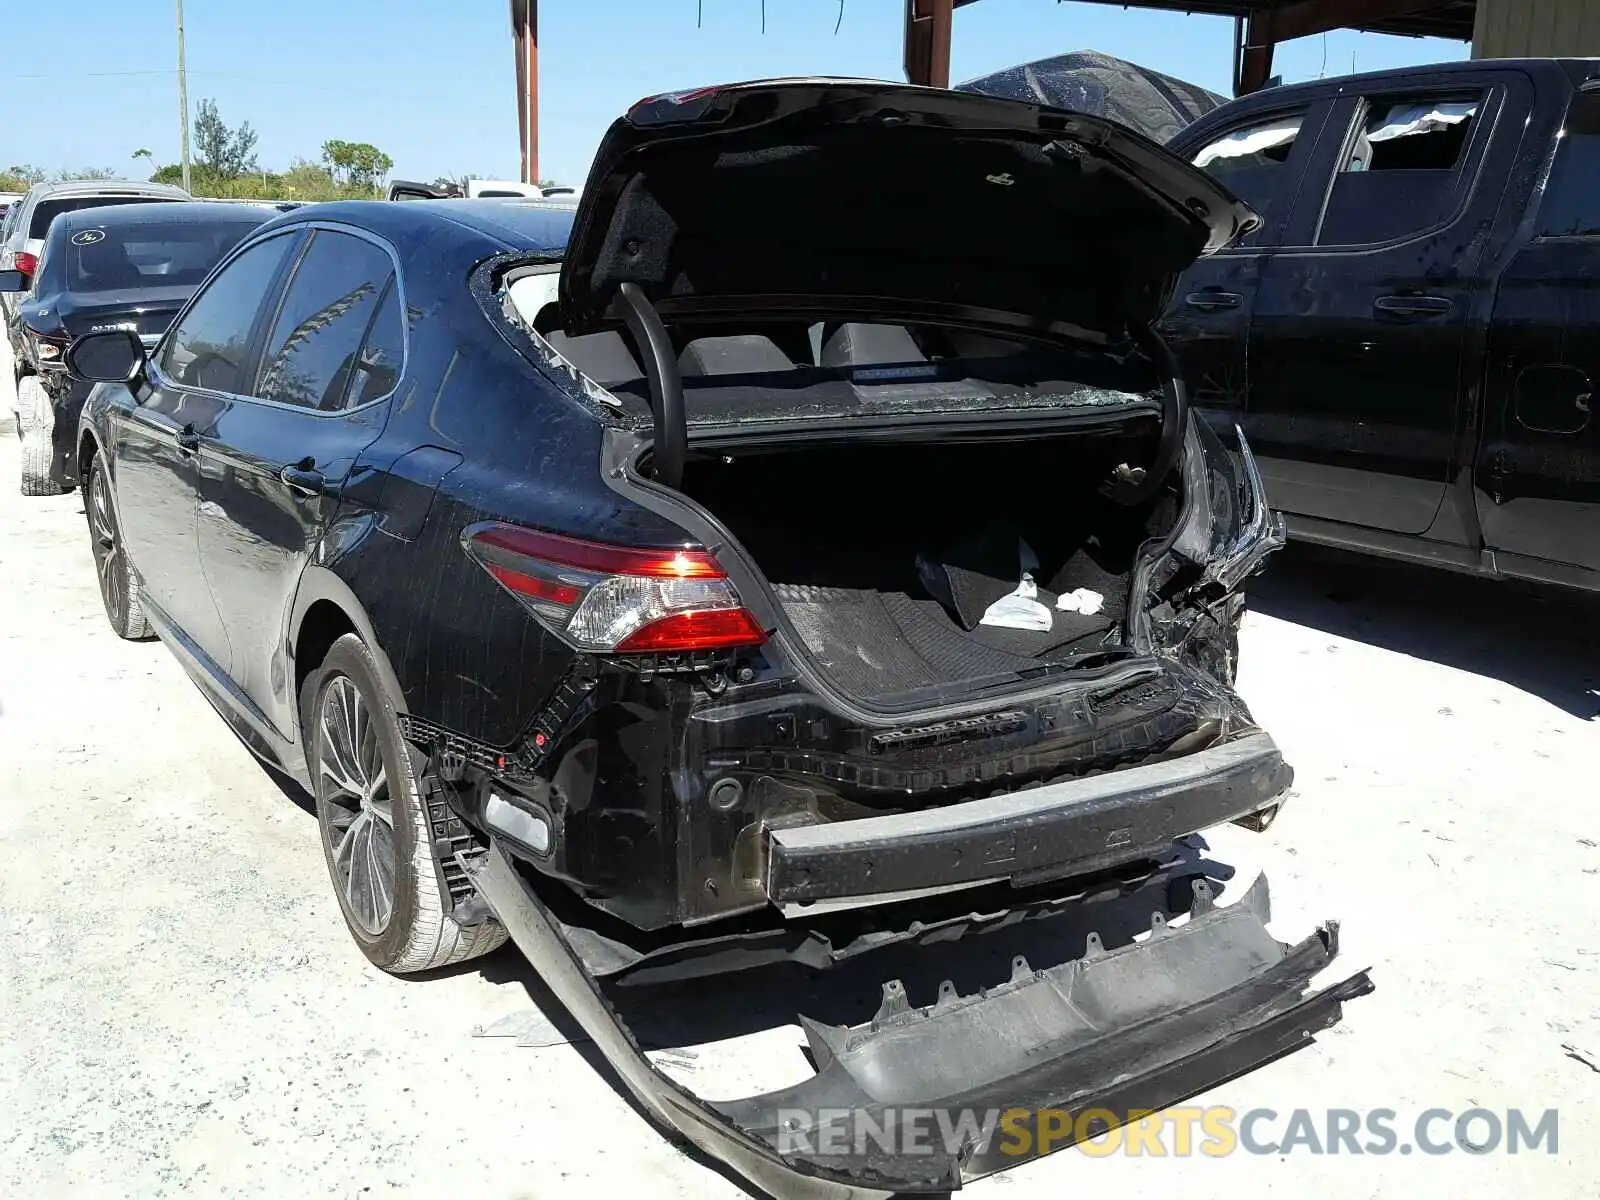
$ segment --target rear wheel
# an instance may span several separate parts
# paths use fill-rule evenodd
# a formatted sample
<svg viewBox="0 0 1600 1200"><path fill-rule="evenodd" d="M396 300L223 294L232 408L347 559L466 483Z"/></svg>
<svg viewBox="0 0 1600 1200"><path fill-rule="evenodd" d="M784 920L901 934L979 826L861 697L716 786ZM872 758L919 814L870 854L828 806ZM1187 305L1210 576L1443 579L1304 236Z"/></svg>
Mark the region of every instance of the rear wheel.
<svg viewBox="0 0 1600 1200"><path fill-rule="evenodd" d="M367 647L352 633L336 640L320 666L307 677L301 693L301 720L327 865L347 927L361 950L375 965L398 974L418 972L463 961L495 949L506 940L503 928L491 919L466 927L452 920L448 893L433 855L430 832L411 749L401 735L395 712L378 682L378 673Z"/></svg>
<svg viewBox="0 0 1600 1200"><path fill-rule="evenodd" d="M85 495L85 510L103 604L109 623L118 636L130 640L141 640L151 636L140 600L140 583L123 544L111 499L109 478L98 456L90 459Z"/></svg>
<svg viewBox="0 0 1600 1200"><path fill-rule="evenodd" d="M18 384L18 433L21 440L21 493L25 496L50 496L63 494L64 488L49 476L53 455L54 410L47 393L38 377L29 375Z"/></svg>

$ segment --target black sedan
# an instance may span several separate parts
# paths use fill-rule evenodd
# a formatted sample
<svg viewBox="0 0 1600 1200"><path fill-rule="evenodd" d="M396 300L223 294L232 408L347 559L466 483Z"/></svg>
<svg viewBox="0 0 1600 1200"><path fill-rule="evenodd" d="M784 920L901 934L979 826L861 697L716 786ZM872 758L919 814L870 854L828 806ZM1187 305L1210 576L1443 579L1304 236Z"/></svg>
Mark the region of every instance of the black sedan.
<svg viewBox="0 0 1600 1200"><path fill-rule="evenodd" d="M1289 948L1266 933L1265 893L1215 911L1201 883L1180 926L1040 972L1019 961L986 992L913 1009L894 980L871 1027L807 1026L819 1075L790 1092L707 1105L652 1070L595 981L646 982L792 959L818 967L894 942L948 939L1155 879L1165 908L1172 840L1228 820L1265 827L1293 774L1232 689L1242 582L1283 539L1245 445L1238 467L1189 411L1171 357L1151 328L1179 271L1256 220L1203 174L1112 122L991 98L875 83L802 80L741 85L644 101L607 134L577 210L521 200L343 204L304 208L270 222L235 250L150 353L135 333L90 334L66 354L74 375L101 381L83 412L79 449L106 612L121 636L158 632L244 742L313 792L327 864L350 935L381 968L411 973L474 957L512 935L651 1113L780 1195L941 1190L1005 1164L997 1150L831 1152L782 1114L840 1107L883 1119L883 1105L1163 1103L1300 1045L1367 982L1301 995L1338 949L1331 928Z"/></svg>
<svg viewBox="0 0 1600 1200"><path fill-rule="evenodd" d="M62 214L51 223L32 278L16 270L0 271L0 292L27 292L16 308L13 343L18 357L17 427L22 443L22 494L55 495L77 483L76 432L87 386L66 376L62 356L73 338L87 334L127 329L150 347L217 262L251 231L277 212L269 206L212 202L109 205Z"/></svg>

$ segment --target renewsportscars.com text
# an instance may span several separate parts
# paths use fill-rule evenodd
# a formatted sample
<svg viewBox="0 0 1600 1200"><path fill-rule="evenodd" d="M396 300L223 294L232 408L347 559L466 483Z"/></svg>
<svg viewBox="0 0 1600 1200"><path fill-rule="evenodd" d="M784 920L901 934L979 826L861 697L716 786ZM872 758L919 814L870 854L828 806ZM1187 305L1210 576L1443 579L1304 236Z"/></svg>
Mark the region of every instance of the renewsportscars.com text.
<svg viewBox="0 0 1600 1200"><path fill-rule="evenodd" d="M1075 1113L1059 1109L960 1110L901 1108L872 1112L848 1109L780 1110L778 1152L849 1156L874 1151L897 1154L959 1154L968 1149L1026 1158L1075 1144L1089 1156L1224 1157L1240 1152L1257 1155L1412 1155L1558 1153L1560 1117L1555 1109L1541 1111L1431 1108L1406 1117L1391 1109L1235 1109L1224 1106L1177 1106L1156 1112L1136 1111L1119 1115L1103 1108Z"/></svg>

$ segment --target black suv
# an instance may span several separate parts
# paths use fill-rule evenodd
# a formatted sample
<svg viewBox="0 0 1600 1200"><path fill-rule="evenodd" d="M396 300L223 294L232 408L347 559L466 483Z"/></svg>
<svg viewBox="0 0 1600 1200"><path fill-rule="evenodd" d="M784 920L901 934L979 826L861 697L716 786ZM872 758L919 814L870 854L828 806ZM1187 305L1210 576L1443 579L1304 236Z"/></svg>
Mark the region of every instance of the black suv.
<svg viewBox="0 0 1600 1200"><path fill-rule="evenodd" d="M136 334L145 346L153 346L169 322L218 261L247 234L276 212L270 207L198 202L109 205L66 212L52 220L31 278L19 270L0 271L0 293L28 293L17 302L13 341L18 360L17 426L22 448L22 494L51 496L75 485L78 417L89 386L66 375L62 356L74 337L122 329Z"/></svg>
<svg viewBox="0 0 1600 1200"><path fill-rule="evenodd" d="M83 337L67 354L76 375L101 380L81 419L90 530L110 622L127 638L154 628L254 752L314 792L328 865L350 933L373 963L411 973L483 953L511 933L655 1115L784 1193L794 1170L869 1194L950 1185L1003 1164L984 1154L793 1164L768 1097L707 1107L653 1071L609 1010L595 980L678 977L789 958L820 967L870 948L1039 915L1114 880L1148 880L1179 837L1222 822L1270 820L1292 774L1232 689L1241 583L1282 540L1245 446L1239 467L1186 408L1183 385L1152 326L1182 268L1256 220L1203 174L1111 122L1008 101L877 83L801 80L742 85L643 101L606 136L579 207L459 200L312 206L274 220L236 248L150 353L126 333ZM1035 1076L1040 1104L1065 1097L1064 1063L1096 1095L1143 1069L1169 1101L1196 1070L1236 1072L1298 1044L1366 981L1302 1001L1304 985L1337 949L1328 929L1292 950L1269 938L1260 905L1211 910L1201 887L1188 925L1107 954L1095 1029L1082 1026L1065 975L1023 970L986 996L910 1010L891 985L872 1031L809 1027L827 1096L869 1106L890 1092L934 1100ZM1077 1050L1111 1034L1143 1039L1112 1055L1098 1085Z"/></svg>

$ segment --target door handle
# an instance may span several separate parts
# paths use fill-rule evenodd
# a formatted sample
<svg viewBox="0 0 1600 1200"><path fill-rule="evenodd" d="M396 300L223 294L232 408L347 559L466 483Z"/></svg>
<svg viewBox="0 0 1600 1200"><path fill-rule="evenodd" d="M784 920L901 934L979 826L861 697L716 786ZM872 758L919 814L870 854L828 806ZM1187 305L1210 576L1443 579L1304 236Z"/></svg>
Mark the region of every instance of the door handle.
<svg viewBox="0 0 1600 1200"><path fill-rule="evenodd" d="M1239 294L1212 290L1202 290L1189 293L1184 297L1184 302L1187 307L1207 311L1240 308L1244 298Z"/></svg>
<svg viewBox="0 0 1600 1200"><path fill-rule="evenodd" d="M188 425L178 432L175 439L178 450L188 455L199 449L200 439L192 425Z"/></svg>
<svg viewBox="0 0 1600 1200"><path fill-rule="evenodd" d="M1374 300L1374 308L1379 311L1400 316L1432 316L1448 314L1451 310L1452 306L1450 299L1434 296L1397 294L1381 296Z"/></svg>
<svg viewBox="0 0 1600 1200"><path fill-rule="evenodd" d="M293 492L299 495L309 497L323 494L326 483L324 475L313 468L298 463L283 467L279 474L280 481Z"/></svg>

